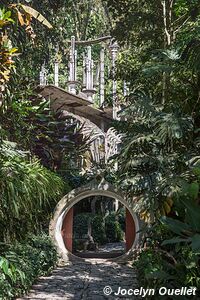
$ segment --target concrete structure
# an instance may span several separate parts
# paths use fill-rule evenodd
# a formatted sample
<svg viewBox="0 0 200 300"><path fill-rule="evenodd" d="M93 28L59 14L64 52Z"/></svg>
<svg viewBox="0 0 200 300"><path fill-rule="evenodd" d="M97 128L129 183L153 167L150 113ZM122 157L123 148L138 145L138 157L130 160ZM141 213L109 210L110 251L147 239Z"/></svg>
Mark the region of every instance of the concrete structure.
<svg viewBox="0 0 200 300"><path fill-rule="evenodd" d="M48 84L48 76L45 64L42 66L40 74L40 85L37 92L50 101L50 108L55 112L59 112L63 115L78 120L81 124L81 134L90 141L90 154L91 164L83 167L85 172L89 171L93 164L106 164L113 155L118 153L122 137L112 126L113 119L118 119L117 113L119 109L118 98L118 84L115 78L115 68L118 50L118 46L116 42L112 43L110 37L105 37L91 41L76 42L73 36L69 42L70 44L68 74L65 75L68 80L65 88L59 87L59 63L56 57L54 67L54 84ZM73 205L85 198L91 196L99 195L113 198L116 203L116 209L120 201L126 208L126 246L128 253L137 246L139 238L137 231L139 230L139 224L137 216L133 211L133 205L126 200L125 196L116 190L101 177L100 183L96 180L83 187L72 191L59 202L50 225L50 234L56 245L61 256L66 259L72 251L72 240L73 236L72 232L73 224ZM112 107L106 107L105 102L105 69L110 72L112 83ZM79 44L87 46L87 50L83 56L83 70L78 72L82 74L82 83L77 75L78 61L78 55L77 48ZM101 49L99 55L99 62L94 61L92 57L92 44L101 42ZM110 66L105 66L105 57L107 57L107 62L110 54ZM124 83L124 94L127 95L126 83ZM95 63L96 63L96 74L94 76ZM58 48L55 53L58 54ZM110 41L108 46L107 41ZM95 98L97 102L94 103Z"/></svg>
<svg viewBox="0 0 200 300"><path fill-rule="evenodd" d="M59 254L64 260L73 259L74 257L72 253L72 241L73 233L72 235L73 210L73 206L77 203L85 198L92 196L99 195L108 197L116 199L122 203L126 208L127 215L126 222L126 231L127 251L128 251L125 255L127 256L138 246L139 242L139 220L137 216L133 211L133 202L127 201L123 195L111 185L102 178L100 176L99 179L96 179L88 184L72 191L65 196L61 200L57 205L54 214L53 218L51 221L49 229L50 235L56 246Z"/></svg>

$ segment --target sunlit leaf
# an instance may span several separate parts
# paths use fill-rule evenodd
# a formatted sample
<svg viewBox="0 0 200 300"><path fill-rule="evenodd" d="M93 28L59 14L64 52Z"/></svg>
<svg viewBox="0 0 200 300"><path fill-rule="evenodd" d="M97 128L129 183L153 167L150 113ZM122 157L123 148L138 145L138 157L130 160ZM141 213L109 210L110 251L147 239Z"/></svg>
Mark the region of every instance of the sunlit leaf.
<svg viewBox="0 0 200 300"><path fill-rule="evenodd" d="M24 10L27 13L33 17L46 26L51 29L52 28L53 28L52 26L47 20L44 16L34 9L32 7L24 5L21 4L21 6Z"/></svg>

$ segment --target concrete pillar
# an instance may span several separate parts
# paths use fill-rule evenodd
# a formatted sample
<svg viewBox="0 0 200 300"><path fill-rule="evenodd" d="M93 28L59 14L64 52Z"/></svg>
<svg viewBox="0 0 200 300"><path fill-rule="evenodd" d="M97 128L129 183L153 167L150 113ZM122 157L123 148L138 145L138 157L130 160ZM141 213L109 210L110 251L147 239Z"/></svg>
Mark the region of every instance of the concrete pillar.
<svg viewBox="0 0 200 300"><path fill-rule="evenodd" d="M104 88L105 90L105 73L104 75L105 69L105 49L102 47L100 54L100 106L102 107L104 103L105 93Z"/></svg>
<svg viewBox="0 0 200 300"><path fill-rule="evenodd" d="M73 209L74 211L73 206L68 212L65 217L65 218L63 222L62 229L62 235L63 239L66 249L72 253L73 249Z"/></svg>
<svg viewBox="0 0 200 300"><path fill-rule="evenodd" d="M44 63L41 68L39 78L40 82L40 86L43 86L47 85L47 75L45 67L45 63Z"/></svg>
<svg viewBox="0 0 200 300"><path fill-rule="evenodd" d="M126 251L130 250L134 242L136 234L135 225L133 218L131 214L127 208L126 211Z"/></svg>
<svg viewBox="0 0 200 300"><path fill-rule="evenodd" d="M115 77L116 75L116 61L118 53L119 47L116 41L110 46L112 58L112 68L113 86L113 93L112 91L113 97L113 119L116 120L117 118L117 113L119 109L117 106L117 82Z"/></svg>
<svg viewBox="0 0 200 300"><path fill-rule="evenodd" d="M76 94L76 84L77 86L76 77L76 71L77 65L76 67L77 61L77 51L75 49L75 38L73 35L71 38L70 59L69 64L69 76L68 89L70 93L75 94Z"/></svg>
<svg viewBox="0 0 200 300"><path fill-rule="evenodd" d="M85 84L85 87L82 92L86 94L89 101L92 102L93 102L93 96L96 92L95 88L94 87L93 71L94 67L94 63L92 59L92 51L91 46L88 46L87 49L87 56L85 57L84 66L85 71L84 74L83 83L83 87Z"/></svg>

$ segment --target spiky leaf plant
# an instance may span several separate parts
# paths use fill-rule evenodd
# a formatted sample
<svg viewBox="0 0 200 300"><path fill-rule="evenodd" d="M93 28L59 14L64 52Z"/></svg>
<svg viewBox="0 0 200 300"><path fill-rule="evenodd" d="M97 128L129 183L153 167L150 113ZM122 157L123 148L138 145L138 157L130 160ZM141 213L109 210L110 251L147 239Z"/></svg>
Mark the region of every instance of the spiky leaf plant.
<svg viewBox="0 0 200 300"><path fill-rule="evenodd" d="M8 241L14 238L19 238L31 232L37 232L41 226L48 218L52 205L52 200L54 204L58 197L61 197L63 189L63 181L54 173L43 167L37 159L29 157L29 153L18 150L16 144L3 141L0 147L0 222L1 226L0 235L0 240Z"/></svg>

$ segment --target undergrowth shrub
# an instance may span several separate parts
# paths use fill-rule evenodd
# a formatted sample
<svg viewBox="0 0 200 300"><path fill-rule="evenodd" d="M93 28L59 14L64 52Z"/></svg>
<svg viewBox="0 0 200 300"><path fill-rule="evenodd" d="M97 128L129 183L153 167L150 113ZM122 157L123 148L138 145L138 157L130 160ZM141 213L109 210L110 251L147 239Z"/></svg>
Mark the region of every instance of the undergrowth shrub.
<svg viewBox="0 0 200 300"><path fill-rule="evenodd" d="M146 248L143 249L138 258L133 264L137 267L139 284L144 287L152 289L153 287L157 292L162 286L170 289L179 289L182 287L196 287L199 291L200 285L200 255L199 251L193 251L190 245L186 243L179 242L173 238L173 233L169 230L165 224L158 223L148 229L146 233ZM180 299L180 297L171 296L159 296L158 293L153 296L148 296L148 299L158 299L169 300ZM191 299L191 296L181 296L181 299ZM162 241L173 241L173 243L166 244ZM198 297L193 299L199 299Z"/></svg>
<svg viewBox="0 0 200 300"><path fill-rule="evenodd" d="M88 232L88 224L89 220L92 220L93 216L91 213L80 213L75 216L73 222L73 238L76 239L82 239L86 238L86 236Z"/></svg>
<svg viewBox="0 0 200 300"><path fill-rule="evenodd" d="M123 238L124 233L119 222L116 218L116 214L114 213L112 213L106 218L105 227L106 238L108 242L118 242L124 239Z"/></svg>
<svg viewBox="0 0 200 300"><path fill-rule="evenodd" d="M91 223L92 235L94 242L95 242L99 245L100 245L111 242L118 242L124 239L123 238L124 233L122 229L121 225L116 217L116 213L112 213L109 215L104 219L102 215L98 214L95 215L91 213L79 213L81 214L77 214L74 218L73 227L73 249L74 251L83 249L83 243L87 238L88 229L88 225L89 219Z"/></svg>
<svg viewBox="0 0 200 300"><path fill-rule="evenodd" d="M173 253L169 253L163 250L157 249L148 248L143 250L138 259L133 263L137 267L138 273L138 278L140 286L144 286L145 288L154 289L157 291L162 287L165 287L171 289L180 289L183 287L196 287L199 291L200 283L200 273L198 265L200 259L198 254L192 252L188 246L184 246L179 249L177 256ZM163 296L159 296L158 293L153 296L148 296L148 299L156 300L158 299L169 300L180 299L180 297L170 296L169 295ZM191 299L191 296L181 296L181 299Z"/></svg>
<svg viewBox="0 0 200 300"><path fill-rule="evenodd" d="M92 220L92 235L94 239L94 241L98 243L99 245L103 244L107 242L105 228L105 222L102 216L100 215L95 215L93 219Z"/></svg>
<svg viewBox="0 0 200 300"><path fill-rule="evenodd" d="M50 239L47 235L43 234L44 235L33 236L29 236L24 243L16 243L15 245L11 245L1 244L0 249L1 247L0 268L0 300L9 300L19 296L28 291L36 279L40 276L47 275L53 269L56 264L57 260L57 255L56 250L53 245Z"/></svg>
<svg viewBox="0 0 200 300"><path fill-rule="evenodd" d="M49 222L49 216L55 206L56 202L63 194L64 184L61 178L55 173L42 166L36 158L30 158L30 153L25 152L18 149L16 144L6 141L0 144L0 240L2 241L9 242L16 239L23 239L27 232L35 234L42 229L42 225Z"/></svg>

